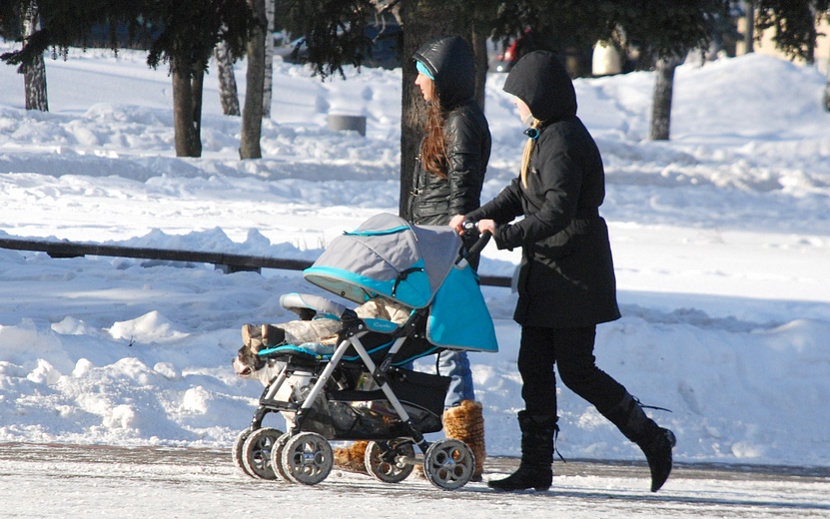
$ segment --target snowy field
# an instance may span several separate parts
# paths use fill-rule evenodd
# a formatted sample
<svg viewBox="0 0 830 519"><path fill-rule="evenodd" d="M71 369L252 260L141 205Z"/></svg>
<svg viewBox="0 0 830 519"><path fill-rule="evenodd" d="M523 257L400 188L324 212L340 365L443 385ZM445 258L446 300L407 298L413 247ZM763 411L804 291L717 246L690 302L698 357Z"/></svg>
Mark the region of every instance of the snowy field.
<svg viewBox="0 0 830 519"><path fill-rule="evenodd" d="M648 412L677 435L676 461L830 467L830 116L819 107L825 77L815 70L757 54L698 66L685 64L676 74L671 142L647 141L653 74L647 73L576 81L580 114L599 144L607 168L607 197L601 211L609 223L623 319L598 327L597 362L645 403L672 410ZM46 60L50 113L24 111L22 78L9 66L0 66L0 237L174 248L314 260L332 238L380 212L398 212L401 71L347 70L347 79L321 82L304 67L275 62L272 119L263 122L263 160L238 161L240 119L221 115L214 70L206 79L201 159L176 158L173 143L171 81L164 70L149 70L141 53L72 52L68 60ZM103 257L54 259L42 253L0 250L0 442L61 443L92 445L227 448L250 421L262 386L234 377L230 362L240 344L240 325L292 318L277 305L280 294L295 291L323 294L294 271L222 274L211 266ZM511 320L516 295L505 288L483 288L498 333L499 354L472 354L477 397L484 403L488 452L494 455L519 455L516 411L522 408L515 359L520 328ZM641 460L643 455L582 399L560 386L560 453L570 459ZM484 199L494 196L517 172L523 129L502 86L505 75L488 76L486 110L494 137ZM483 274L511 276L519 253L499 252L492 245L484 251ZM367 136L327 130L329 112L367 116ZM244 94L245 63L239 63L235 75ZM684 488L687 481L670 479L665 490ZM635 480L633 489L645 491L648 482Z"/></svg>

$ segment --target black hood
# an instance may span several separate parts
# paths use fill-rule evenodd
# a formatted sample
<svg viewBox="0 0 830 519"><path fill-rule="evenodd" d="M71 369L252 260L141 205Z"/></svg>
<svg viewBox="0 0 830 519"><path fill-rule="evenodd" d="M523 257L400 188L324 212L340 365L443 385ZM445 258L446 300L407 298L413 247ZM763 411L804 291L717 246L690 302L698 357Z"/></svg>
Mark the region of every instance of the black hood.
<svg viewBox="0 0 830 519"><path fill-rule="evenodd" d="M554 54L548 51L534 51L523 56L511 69L503 87L504 91L517 97L527 104L533 116L540 121L548 123L571 116L575 116L577 111L577 102L572 80L563 66Z"/></svg>
<svg viewBox="0 0 830 519"><path fill-rule="evenodd" d="M461 102L473 97L475 92L475 64L472 49L466 41L458 36L444 36L430 40L422 45L413 56L413 60L419 61L427 68L434 78L437 93L444 109L450 109Z"/></svg>

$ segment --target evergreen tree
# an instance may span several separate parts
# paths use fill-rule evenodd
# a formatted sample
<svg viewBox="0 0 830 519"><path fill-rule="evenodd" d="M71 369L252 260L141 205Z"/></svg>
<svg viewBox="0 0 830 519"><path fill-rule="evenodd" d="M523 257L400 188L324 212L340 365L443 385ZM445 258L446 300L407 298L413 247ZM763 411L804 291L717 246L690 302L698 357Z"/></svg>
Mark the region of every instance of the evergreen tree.
<svg viewBox="0 0 830 519"><path fill-rule="evenodd" d="M810 64L814 64L816 42L819 35L816 28L818 22L822 20L830 20L830 0L755 0L756 15L755 20L756 38L760 38L764 31L774 29L775 33L772 38L777 48L790 57L803 59ZM825 110L830 111L830 73L828 77L823 96L822 105Z"/></svg>
<svg viewBox="0 0 830 519"><path fill-rule="evenodd" d="M817 22L830 16L830 0L755 0L755 20L756 38L760 38L763 32L774 28L772 39L778 49L790 57L799 58L811 64L815 61L815 48L818 35L816 27Z"/></svg>
<svg viewBox="0 0 830 519"><path fill-rule="evenodd" d="M127 2L116 0L87 0L83 2L67 2L63 0L37 0L42 27L25 40L22 49L3 54L0 58L7 63L19 65L22 72L48 49L52 49L53 55L67 55L71 46L85 48L93 27L100 26L109 27L111 48L116 51L119 46L117 28L126 27L130 41L145 41L150 49L147 60L149 65L155 68L162 63L168 63L173 85L175 141L177 156L201 156L200 138L202 86L203 76L216 43L222 40L228 41L234 51L240 54L253 18L245 0L191 0L184 2L173 0L134 0ZM0 20L7 20L17 12L23 12L34 0L6 0L0 4Z"/></svg>
<svg viewBox="0 0 830 519"><path fill-rule="evenodd" d="M323 80L336 73L344 77L342 66L347 65L360 66L369 55L372 42L365 32L367 26L377 13L377 9L372 0L300 0L286 3L285 8L282 12L283 25L289 33L302 38L304 47L307 51L307 61L315 74Z"/></svg>

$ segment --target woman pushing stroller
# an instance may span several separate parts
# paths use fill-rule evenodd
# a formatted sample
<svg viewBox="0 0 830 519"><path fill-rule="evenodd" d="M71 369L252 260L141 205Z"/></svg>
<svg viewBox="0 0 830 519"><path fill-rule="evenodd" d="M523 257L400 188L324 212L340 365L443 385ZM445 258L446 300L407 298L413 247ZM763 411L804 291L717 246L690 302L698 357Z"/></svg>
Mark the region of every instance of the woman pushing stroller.
<svg viewBox="0 0 830 519"><path fill-rule="evenodd" d="M534 51L519 60L508 75L503 90L512 95L522 121L528 126L520 175L495 198L478 209L454 216L449 224L461 234L465 221L477 222L480 232L490 231L499 249L522 247L523 253L518 284L519 298L513 318L522 326L518 366L523 381L522 396L526 408L518 413L522 454L520 468L507 478L487 482L491 488L508 491L527 489L546 490L551 486L554 440L558 430L554 363L564 384L589 402L645 453L651 472L651 491L657 491L666 481L672 468L672 449L676 442L672 431L660 427L645 414L639 402L622 385L596 366L593 351L597 324L619 319L615 280L607 227L598 210L604 198L604 174L601 156L593 139L577 115L577 101L572 81L556 57L548 51Z"/></svg>

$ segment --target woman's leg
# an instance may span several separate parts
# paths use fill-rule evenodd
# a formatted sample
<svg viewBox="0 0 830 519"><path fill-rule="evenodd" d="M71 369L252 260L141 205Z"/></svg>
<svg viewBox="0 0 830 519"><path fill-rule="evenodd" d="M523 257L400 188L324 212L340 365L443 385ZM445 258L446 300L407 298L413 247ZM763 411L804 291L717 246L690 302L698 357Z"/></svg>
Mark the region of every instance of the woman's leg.
<svg viewBox="0 0 830 519"><path fill-rule="evenodd" d="M651 491L657 491L667 479L672 469L672 450L676 441L674 435L670 430L659 427L651 418L647 417L638 401L622 385L596 366L593 352L596 327L563 329L557 346L558 355L557 360L560 377L569 388L595 406L598 411L610 421L630 440L638 444L645 454L651 470L652 480Z"/></svg>
<svg viewBox="0 0 830 519"><path fill-rule="evenodd" d="M626 389L614 379L596 366L593 353L595 337L595 326L557 329L553 331L557 354L556 360L560 377L566 386L593 405L601 412L617 404L627 393Z"/></svg>
<svg viewBox="0 0 830 519"><path fill-rule="evenodd" d="M556 383L554 371L554 365L558 349L555 340L555 330L550 328L528 327L523 327L518 358L518 367L522 380L522 396L525 403L525 410L529 415L538 416L557 416L556 389Z"/></svg>
<svg viewBox="0 0 830 519"><path fill-rule="evenodd" d="M471 369L467 353L462 351L444 351L439 356L438 362L439 374L451 377L450 385L445 400L445 408L450 408L458 405L464 400L475 400L474 388Z"/></svg>
<svg viewBox="0 0 830 519"><path fill-rule="evenodd" d="M521 434L521 446L522 454L521 463L518 470L506 478L488 481L488 486L499 490L512 491L533 488L540 491L548 490L552 482L552 465L554 448L554 437L557 430L555 379L553 369L556 352L551 336L552 329L529 327L523 327L519 353L518 366L523 381L522 394L526 409L519 412L518 417Z"/></svg>
<svg viewBox="0 0 830 519"><path fill-rule="evenodd" d="M486 456L486 449L484 429L483 410L482 405L475 401L475 397L471 370L467 353L462 351L450 351L439 354L438 364L439 374L452 377L445 399L445 411L442 418L446 437L463 441L472 449L476 462L472 477L472 481L480 481Z"/></svg>

